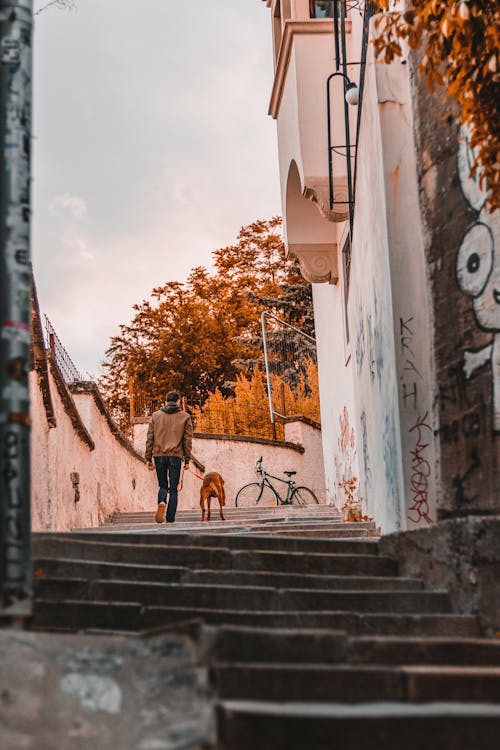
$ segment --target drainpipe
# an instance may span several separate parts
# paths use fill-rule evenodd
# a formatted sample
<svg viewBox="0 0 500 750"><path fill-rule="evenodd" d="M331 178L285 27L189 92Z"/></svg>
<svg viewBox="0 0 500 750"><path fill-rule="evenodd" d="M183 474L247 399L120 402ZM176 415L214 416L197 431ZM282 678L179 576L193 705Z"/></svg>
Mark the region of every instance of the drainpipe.
<svg viewBox="0 0 500 750"><path fill-rule="evenodd" d="M32 45L32 29L33 15L32 0L0 0L0 146L2 162L0 172L1 187L0 194L0 622L21 623L30 615L32 584L30 530L30 436L28 376L30 365L31 327L30 188Z"/></svg>

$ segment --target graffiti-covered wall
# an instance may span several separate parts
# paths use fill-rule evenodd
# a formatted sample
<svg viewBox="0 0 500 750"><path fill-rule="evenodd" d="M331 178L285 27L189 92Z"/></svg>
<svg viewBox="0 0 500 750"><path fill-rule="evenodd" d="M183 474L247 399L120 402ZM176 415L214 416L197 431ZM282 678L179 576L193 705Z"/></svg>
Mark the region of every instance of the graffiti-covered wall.
<svg viewBox="0 0 500 750"><path fill-rule="evenodd" d="M404 501L405 497L398 398L398 384L393 326L393 307L388 229L386 219L386 190L384 174L384 158L380 120L376 66L370 63L367 68L357 167L356 199L348 308L355 394L359 460L362 483L361 493L366 498L366 512L374 518L384 532L406 528Z"/></svg>
<svg viewBox="0 0 500 750"><path fill-rule="evenodd" d="M434 322L432 351L434 362L436 390L434 421L440 451L439 470L441 479L437 495L439 518L475 513L491 513L500 508L500 211L489 215L484 206L484 195L479 188L478 179L469 175L473 159L466 134L458 130L453 105L443 92L430 93L424 81L414 72L414 112L422 220L424 225L425 255L430 278L430 305Z"/></svg>

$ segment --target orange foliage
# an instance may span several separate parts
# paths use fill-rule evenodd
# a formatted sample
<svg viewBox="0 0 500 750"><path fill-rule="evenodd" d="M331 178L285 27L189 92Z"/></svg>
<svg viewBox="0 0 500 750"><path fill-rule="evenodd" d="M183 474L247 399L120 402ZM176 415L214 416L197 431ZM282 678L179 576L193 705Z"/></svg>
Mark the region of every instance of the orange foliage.
<svg viewBox="0 0 500 750"><path fill-rule="evenodd" d="M358 478L353 476L353 477L338 484L343 490L346 497L344 505L342 507L342 511L344 511L343 522L353 522L372 521L373 518L363 514L362 511L362 499L360 496L357 500L354 495L357 489Z"/></svg>
<svg viewBox="0 0 500 750"><path fill-rule="evenodd" d="M500 207L500 5L497 0L412 0L405 12L389 11L390 0L377 0L379 8L385 12L376 17L375 24L378 35L374 41L375 53L389 63L403 53L401 43L404 39L411 49L424 48L419 70L426 76L431 91L438 85L446 85L449 95L459 103L461 111L461 122L471 133L470 145L477 157L470 175L479 174L480 184L487 194L486 207L492 211Z"/></svg>
<svg viewBox="0 0 500 750"><path fill-rule="evenodd" d="M193 407L192 412L196 431L207 433L243 435L268 438L274 438L274 433L270 418L267 389L264 377L260 369L256 368L252 376L247 378L244 374L238 375L234 384L234 398L224 398L219 388L209 395L203 407ZM272 375L272 387L275 410L283 414L305 416L319 423L319 389L317 368L312 360L307 360L297 386L292 389L278 375ZM276 425L276 438L284 439L284 426L278 421Z"/></svg>

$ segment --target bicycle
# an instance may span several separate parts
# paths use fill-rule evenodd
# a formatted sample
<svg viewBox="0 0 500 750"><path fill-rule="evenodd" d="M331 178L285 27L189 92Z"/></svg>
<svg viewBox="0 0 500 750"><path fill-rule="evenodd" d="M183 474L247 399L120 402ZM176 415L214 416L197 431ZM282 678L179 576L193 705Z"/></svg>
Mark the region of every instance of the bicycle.
<svg viewBox="0 0 500 750"><path fill-rule="evenodd" d="M295 482L290 478L298 472L294 471L287 471L283 472L289 479L284 479L275 476L268 473L262 465L263 457L257 460L255 470L256 474L262 477L261 482L252 482L242 487L238 492L235 499L235 507L247 507L258 504L267 507L281 504L286 505L295 504L303 506L319 502L314 493L308 488L304 486L295 486ZM283 483L287 485L287 491L284 499L270 481L270 478Z"/></svg>

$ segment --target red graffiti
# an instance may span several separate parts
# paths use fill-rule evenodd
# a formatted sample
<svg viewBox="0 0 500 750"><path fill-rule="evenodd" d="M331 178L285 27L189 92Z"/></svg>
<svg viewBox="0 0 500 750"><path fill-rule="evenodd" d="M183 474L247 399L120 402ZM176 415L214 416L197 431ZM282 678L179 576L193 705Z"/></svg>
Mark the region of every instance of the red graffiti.
<svg viewBox="0 0 500 750"><path fill-rule="evenodd" d="M412 495L412 502L409 508L408 515L409 519L414 523L418 523L424 519L430 525L432 521L429 515L428 492L429 477L431 473L431 466L425 455L426 450L429 446L429 442L425 442L424 434L426 429L432 433L432 427L427 423L428 411L423 416L418 418L414 425L409 429L409 433L416 432L416 444L414 449L410 451L412 472L410 479L410 487Z"/></svg>

